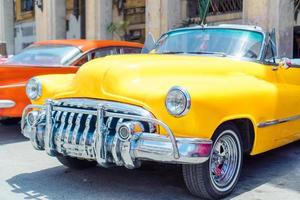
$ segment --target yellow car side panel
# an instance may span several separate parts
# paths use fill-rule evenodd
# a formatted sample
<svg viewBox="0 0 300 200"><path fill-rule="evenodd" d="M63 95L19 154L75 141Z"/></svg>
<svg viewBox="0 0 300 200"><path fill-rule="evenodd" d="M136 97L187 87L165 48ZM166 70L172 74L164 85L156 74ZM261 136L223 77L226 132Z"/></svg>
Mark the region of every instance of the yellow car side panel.
<svg viewBox="0 0 300 200"><path fill-rule="evenodd" d="M272 70L272 66L263 65L258 63L229 58L198 56L174 55L133 55L111 56L94 60L82 66L76 75L38 76L43 85L43 97L32 103L43 104L46 99L77 98L87 98L111 100L140 106L152 112L155 117L164 122L173 130L176 136L185 137L192 137L211 138L217 127L224 122L235 119L245 118L251 120L255 131L255 141L251 154L257 154L300 139L300 121L294 121L266 127L259 129L258 124L262 122L289 117L300 113L300 109L295 109L296 102L300 102L300 92L296 99L288 96L298 89L299 84L296 77L297 71L293 74L287 73L284 69ZM189 91L192 101L190 112L185 117L177 118L170 115L165 108L165 100L168 90L174 86L180 86L185 88ZM289 83L287 80L295 80Z"/></svg>

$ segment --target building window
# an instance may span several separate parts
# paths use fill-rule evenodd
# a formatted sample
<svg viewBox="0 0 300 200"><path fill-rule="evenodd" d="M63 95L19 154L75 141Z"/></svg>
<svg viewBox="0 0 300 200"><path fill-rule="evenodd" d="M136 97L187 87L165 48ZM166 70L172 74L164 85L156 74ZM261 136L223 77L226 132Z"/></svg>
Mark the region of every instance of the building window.
<svg viewBox="0 0 300 200"><path fill-rule="evenodd" d="M15 0L15 20L18 22L26 20L34 20L34 0Z"/></svg>
<svg viewBox="0 0 300 200"><path fill-rule="evenodd" d="M24 12L33 11L34 7L34 0L21 0L21 11Z"/></svg>
<svg viewBox="0 0 300 200"><path fill-rule="evenodd" d="M146 5L146 1L144 0L122 0L119 2L123 2L125 3L124 12L124 20L129 22L129 26L126 35L125 39L131 41L142 42L143 44L145 37L145 23L146 19L145 17Z"/></svg>

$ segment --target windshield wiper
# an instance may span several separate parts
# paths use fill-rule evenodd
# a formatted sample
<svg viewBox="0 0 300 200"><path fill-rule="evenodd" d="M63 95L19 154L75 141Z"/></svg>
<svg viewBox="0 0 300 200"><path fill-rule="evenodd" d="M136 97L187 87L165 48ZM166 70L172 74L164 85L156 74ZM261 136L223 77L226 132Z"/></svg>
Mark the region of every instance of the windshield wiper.
<svg viewBox="0 0 300 200"><path fill-rule="evenodd" d="M166 52L159 53L161 54L201 54L205 55L203 54L214 55L218 55L224 57L228 56L224 53L222 52L217 52L201 51L191 52L175 51L170 51Z"/></svg>
<svg viewBox="0 0 300 200"><path fill-rule="evenodd" d="M203 54L214 55L218 55L224 57L228 56L224 53L222 52L217 52L203 51L198 51L196 52L185 52L188 54Z"/></svg>
<svg viewBox="0 0 300 200"><path fill-rule="evenodd" d="M163 52L159 54L184 54L187 52L177 51L178 52L174 51L166 51L168 52Z"/></svg>

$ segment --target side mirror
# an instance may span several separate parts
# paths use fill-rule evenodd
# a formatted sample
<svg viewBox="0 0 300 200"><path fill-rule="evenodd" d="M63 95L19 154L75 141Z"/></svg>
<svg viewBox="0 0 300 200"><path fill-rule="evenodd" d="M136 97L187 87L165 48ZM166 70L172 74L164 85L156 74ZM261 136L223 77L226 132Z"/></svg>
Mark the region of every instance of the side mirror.
<svg viewBox="0 0 300 200"><path fill-rule="evenodd" d="M287 58L283 57L285 58L280 59L279 63L279 67L281 67L285 69L287 69L291 67L292 67L292 63L291 59Z"/></svg>
<svg viewBox="0 0 300 200"><path fill-rule="evenodd" d="M145 43L143 48L141 52L142 54L146 54L150 52L150 51L154 49L155 45L155 43L156 43L154 38L152 34L151 35L150 31L146 37Z"/></svg>

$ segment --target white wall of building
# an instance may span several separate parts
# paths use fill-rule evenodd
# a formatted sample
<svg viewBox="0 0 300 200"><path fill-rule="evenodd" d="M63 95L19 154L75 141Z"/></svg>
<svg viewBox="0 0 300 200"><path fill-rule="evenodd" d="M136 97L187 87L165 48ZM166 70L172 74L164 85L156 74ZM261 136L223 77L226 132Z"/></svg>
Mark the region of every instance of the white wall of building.
<svg viewBox="0 0 300 200"><path fill-rule="evenodd" d="M279 57L286 57L293 58L293 39L294 15L294 5L293 1L283 0L261 0L259 4L256 0L244 0L243 19L244 24L248 24L261 26L264 30L268 31L272 31L274 27L276 31L278 49L278 53Z"/></svg>
<svg viewBox="0 0 300 200"><path fill-rule="evenodd" d="M112 39L112 34L108 32L107 27L112 23L113 17L113 7L112 0L86 0L86 35L87 39L92 39L107 40Z"/></svg>
<svg viewBox="0 0 300 200"><path fill-rule="evenodd" d="M182 17L181 0L158 0L154 2L153 0L146 0L146 33L147 33L151 32L156 40L157 39L162 35L160 34L162 34L166 32L170 29L180 26L182 22Z"/></svg>
<svg viewBox="0 0 300 200"><path fill-rule="evenodd" d="M43 2L43 9L42 9L37 6L35 6L35 14L37 41L44 40L58 39L62 39L66 38L66 5L65 0L49 0L45 1L45 0Z"/></svg>
<svg viewBox="0 0 300 200"><path fill-rule="evenodd" d="M14 9L12 0L0 0L0 41L5 42L7 45L7 53L10 54L14 54L14 31L13 27L14 23L14 16L13 11Z"/></svg>

